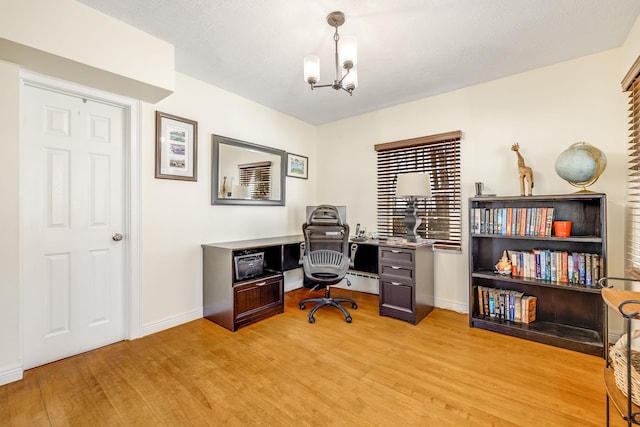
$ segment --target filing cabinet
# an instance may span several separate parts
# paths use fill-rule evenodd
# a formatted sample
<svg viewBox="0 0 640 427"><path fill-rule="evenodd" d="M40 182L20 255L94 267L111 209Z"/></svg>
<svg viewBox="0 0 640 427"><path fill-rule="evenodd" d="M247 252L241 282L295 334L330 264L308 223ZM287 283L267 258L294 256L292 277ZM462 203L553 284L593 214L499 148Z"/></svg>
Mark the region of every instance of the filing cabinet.
<svg viewBox="0 0 640 427"><path fill-rule="evenodd" d="M429 242L424 244L410 245L383 244L379 245L379 284L380 288L379 305L379 315L387 316L406 321L415 325L434 309L433 247Z"/></svg>

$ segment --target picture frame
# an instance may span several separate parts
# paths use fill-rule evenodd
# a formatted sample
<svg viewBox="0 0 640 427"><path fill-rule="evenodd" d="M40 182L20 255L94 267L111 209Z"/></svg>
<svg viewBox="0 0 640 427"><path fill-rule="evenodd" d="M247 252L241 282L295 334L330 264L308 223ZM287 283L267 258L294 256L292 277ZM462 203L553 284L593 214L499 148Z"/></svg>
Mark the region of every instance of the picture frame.
<svg viewBox="0 0 640 427"><path fill-rule="evenodd" d="M304 179L308 179L308 157L291 153L287 153L287 176Z"/></svg>
<svg viewBox="0 0 640 427"><path fill-rule="evenodd" d="M155 178L191 181L197 181L197 122L192 120L161 112L156 110L156 159Z"/></svg>

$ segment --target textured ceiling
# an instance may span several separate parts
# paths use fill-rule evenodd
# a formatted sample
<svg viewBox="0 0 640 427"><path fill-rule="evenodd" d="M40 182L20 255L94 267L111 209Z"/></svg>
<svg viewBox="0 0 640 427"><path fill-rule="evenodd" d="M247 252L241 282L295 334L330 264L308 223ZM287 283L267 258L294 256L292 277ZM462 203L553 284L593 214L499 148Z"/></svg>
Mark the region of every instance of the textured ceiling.
<svg viewBox="0 0 640 427"><path fill-rule="evenodd" d="M507 76L620 46L640 13L640 0L77 0L174 45L176 52L176 70L312 124L321 124ZM321 57L321 85L334 79L333 44L333 28L326 23L326 16L333 10L341 10L346 16L346 21L339 31L342 36L351 35L357 39L359 86L350 97L346 92L323 88L311 91L303 78L303 56L313 53Z"/></svg>

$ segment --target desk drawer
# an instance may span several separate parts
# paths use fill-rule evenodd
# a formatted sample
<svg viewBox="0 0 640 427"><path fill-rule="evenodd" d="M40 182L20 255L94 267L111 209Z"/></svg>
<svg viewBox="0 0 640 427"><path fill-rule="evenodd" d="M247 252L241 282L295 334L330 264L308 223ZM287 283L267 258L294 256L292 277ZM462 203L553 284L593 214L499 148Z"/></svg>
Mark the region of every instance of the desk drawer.
<svg viewBox="0 0 640 427"><path fill-rule="evenodd" d="M380 260L381 265L387 264L388 265L395 265L402 264L412 266L414 265L414 261L415 251L398 248L382 247L380 249Z"/></svg>
<svg viewBox="0 0 640 427"><path fill-rule="evenodd" d="M404 283L384 280L380 280L380 306L381 314L390 315L394 313L401 313L405 316L411 316L415 311L415 289L412 285L408 285Z"/></svg>
<svg viewBox="0 0 640 427"><path fill-rule="evenodd" d="M389 280L391 281L398 280L411 283L415 282L415 271L413 266L398 265L386 264L381 264L380 267L379 276L381 280Z"/></svg>

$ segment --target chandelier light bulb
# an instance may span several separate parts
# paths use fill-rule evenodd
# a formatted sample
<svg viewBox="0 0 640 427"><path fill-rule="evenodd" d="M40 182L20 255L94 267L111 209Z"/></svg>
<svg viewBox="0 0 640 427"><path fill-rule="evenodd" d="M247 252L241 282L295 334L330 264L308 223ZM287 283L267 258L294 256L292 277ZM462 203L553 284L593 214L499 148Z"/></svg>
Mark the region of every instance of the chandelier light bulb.
<svg viewBox="0 0 640 427"><path fill-rule="evenodd" d="M343 69L351 69L357 65L357 44L356 39L352 36L345 36L340 39L341 48L340 49L340 58Z"/></svg>
<svg viewBox="0 0 640 427"><path fill-rule="evenodd" d="M306 83L313 85L317 83L320 79L320 64L319 57L314 55L309 55L304 58L304 78Z"/></svg>
<svg viewBox="0 0 640 427"><path fill-rule="evenodd" d="M357 69L354 67L349 70L345 71L345 75L342 81L343 85L347 91L351 91L357 88L358 84Z"/></svg>

